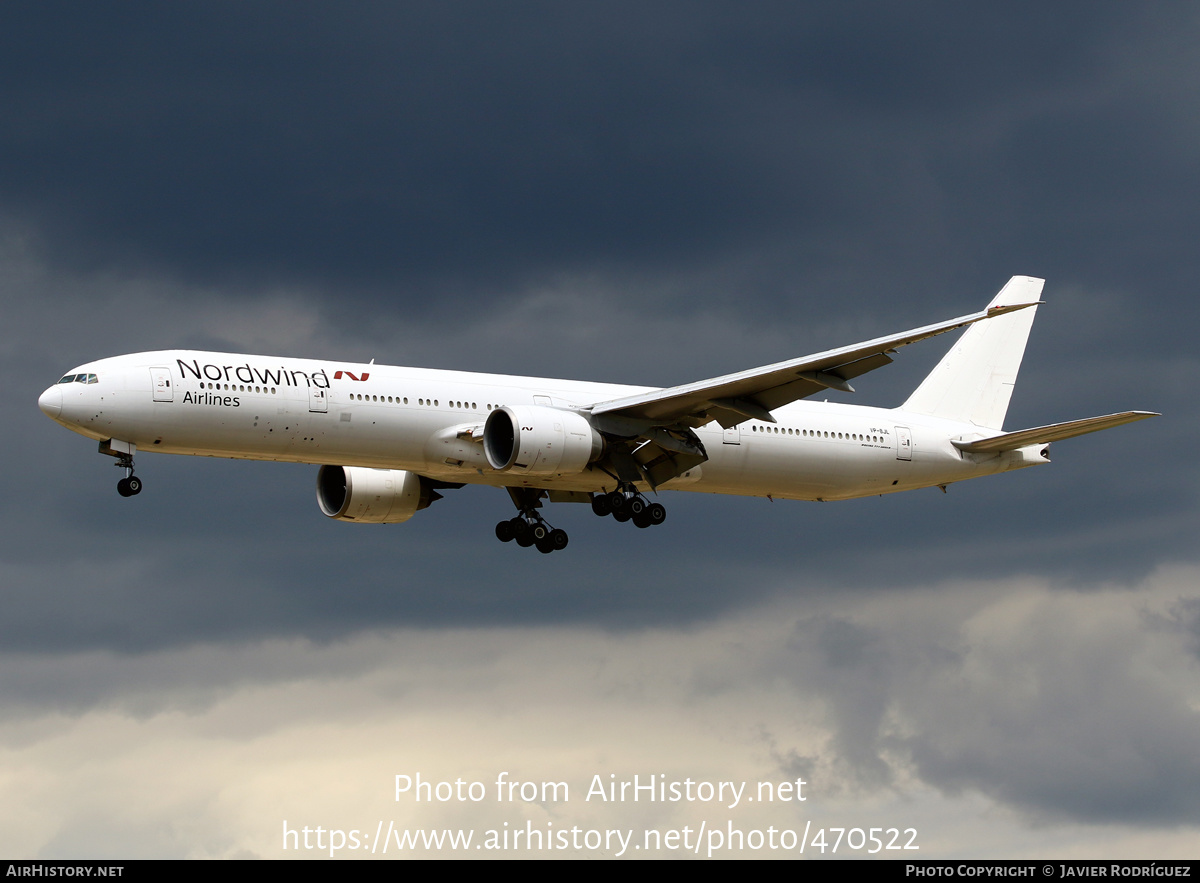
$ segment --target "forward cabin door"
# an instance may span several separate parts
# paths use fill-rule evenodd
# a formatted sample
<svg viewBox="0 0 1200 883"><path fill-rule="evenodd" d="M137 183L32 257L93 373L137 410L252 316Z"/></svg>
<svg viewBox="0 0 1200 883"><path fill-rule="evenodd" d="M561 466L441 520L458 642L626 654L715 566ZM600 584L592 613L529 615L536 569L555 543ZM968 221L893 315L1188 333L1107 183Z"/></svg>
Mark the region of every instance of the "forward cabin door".
<svg viewBox="0 0 1200 883"><path fill-rule="evenodd" d="M153 401L158 402L173 402L173 392L170 368L164 367L150 367L150 371L152 379Z"/></svg>

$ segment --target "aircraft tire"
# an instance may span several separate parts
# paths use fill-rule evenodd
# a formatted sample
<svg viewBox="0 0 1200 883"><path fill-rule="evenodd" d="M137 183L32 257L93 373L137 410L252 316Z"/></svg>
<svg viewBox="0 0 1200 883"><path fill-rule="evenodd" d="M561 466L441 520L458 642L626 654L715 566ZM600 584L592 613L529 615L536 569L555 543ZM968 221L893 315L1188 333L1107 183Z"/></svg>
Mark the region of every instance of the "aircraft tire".
<svg viewBox="0 0 1200 883"><path fill-rule="evenodd" d="M568 544L569 540L567 533L561 529L555 529L550 534L548 539L554 551L565 549Z"/></svg>
<svg viewBox="0 0 1200 883"><path fill-rule="evenodd" d="M134 492L130 487L130 478L121 478L117 484L117 489L120 496L125 497L132 496Z"/></svg>
<svg viewBox="0 0 1200 883"><path fill-rule="evenodd" d="M600 517L604 517L611 514L612 508L608 494L597 494L592 497L591 503L594 514Z"/></svg>
<svg viewBox="0 0 1200 883"><path fill-rule="evenodd" d="M497 523L495 530L496 536L501 542L507 543L514 539L515 533L510 520L504 520Z"/></svg>
<svg viewBox="0 0 1200 883"><path fill-rule="evenodd" d="M666 520L666 507L659 503L652 503L646 508L652 525L660 525Z"/></svg>

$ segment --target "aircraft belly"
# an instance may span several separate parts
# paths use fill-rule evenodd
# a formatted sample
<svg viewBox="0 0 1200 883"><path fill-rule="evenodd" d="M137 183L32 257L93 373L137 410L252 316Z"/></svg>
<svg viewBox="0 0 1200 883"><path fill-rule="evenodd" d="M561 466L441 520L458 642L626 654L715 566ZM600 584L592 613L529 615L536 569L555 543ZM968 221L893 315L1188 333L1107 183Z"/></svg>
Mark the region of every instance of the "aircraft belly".
<svg viewBox="0 0 1200 883"><path fill-rule="evenodd" d="M764 435L755 437L748 439L743 435L742 443L731 451L729 446L710 448L710 460L704 464L704 479L693 489L728 494L772 496L787 499L815 500L878 493L874 488L884 482L888 465L895 459L889 446L847 439L838 440L794 435Z"/></svg>

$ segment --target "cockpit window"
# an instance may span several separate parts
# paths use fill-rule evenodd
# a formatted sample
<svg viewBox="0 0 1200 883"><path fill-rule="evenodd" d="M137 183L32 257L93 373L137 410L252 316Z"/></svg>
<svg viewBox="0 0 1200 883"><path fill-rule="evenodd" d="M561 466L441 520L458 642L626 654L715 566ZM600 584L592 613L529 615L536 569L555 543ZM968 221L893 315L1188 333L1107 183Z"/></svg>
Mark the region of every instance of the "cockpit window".
<svg viewBox="0 0 1200 883"><path fill-rule="evenodd" d="M95 374L69 374L62 377L58 383L63 384L75 382L90 384L98 383L98 376Z"/></svg>

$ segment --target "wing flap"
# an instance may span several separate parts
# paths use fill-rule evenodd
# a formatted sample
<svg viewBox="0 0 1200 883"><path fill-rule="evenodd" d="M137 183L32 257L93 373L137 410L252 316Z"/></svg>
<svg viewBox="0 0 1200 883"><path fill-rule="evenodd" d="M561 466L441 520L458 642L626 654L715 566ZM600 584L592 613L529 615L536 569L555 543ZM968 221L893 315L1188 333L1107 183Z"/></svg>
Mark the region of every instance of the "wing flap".
<svg viewBox="0 0 1200 883"><path fill-rule="evenodd" d="M976 441L952 441L953 446L966 453L991 453L1012 450L1029 445L1058 441L1160 415L1156 412L1128 411L1115 414L1100 416L1005 433Z"/></svg>

